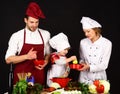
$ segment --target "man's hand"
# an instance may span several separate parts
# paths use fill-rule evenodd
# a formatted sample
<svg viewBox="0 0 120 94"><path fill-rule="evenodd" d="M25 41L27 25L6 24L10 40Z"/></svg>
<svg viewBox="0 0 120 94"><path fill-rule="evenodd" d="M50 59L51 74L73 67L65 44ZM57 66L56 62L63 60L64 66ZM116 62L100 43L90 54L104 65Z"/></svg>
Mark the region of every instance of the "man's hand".
<svg viewBox="0 0 120 94"><path fill-rule="evenodd" d="M47 64L48 63L45 59L44 62L44 64L40 64L34 67L39 70L45 69L44 68Z"/></svg>
<svg viewBox="0 0 120 94"><path fill-rule="evenodd" d="M43 68L46 66L42 65L38 64L40 65L34 67L39 70L45 69Z"/></svg>
<svg viewBox="0 0 120 94"><path fill-rule="evenodd" d="M27 59L32 60L32 59L36 59L37 57L36 53L37 55L37 51L32 50L34 49L33 47L32 49L31 48L27 54Z"/></svg>

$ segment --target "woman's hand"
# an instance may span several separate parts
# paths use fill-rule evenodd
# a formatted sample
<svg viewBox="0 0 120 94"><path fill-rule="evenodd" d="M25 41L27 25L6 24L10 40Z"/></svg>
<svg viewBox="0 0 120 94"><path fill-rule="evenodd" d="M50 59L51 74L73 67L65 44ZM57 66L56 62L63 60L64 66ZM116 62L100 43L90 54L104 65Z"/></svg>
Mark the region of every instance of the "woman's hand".
<svg viewBox="0 0 120 94"><path fill-rule="evenodd" d="M83 67L77 70L80 71L89 71L90 67L88 63L87 65L84 61L84 63L79 63L83 65Z"/></svg>

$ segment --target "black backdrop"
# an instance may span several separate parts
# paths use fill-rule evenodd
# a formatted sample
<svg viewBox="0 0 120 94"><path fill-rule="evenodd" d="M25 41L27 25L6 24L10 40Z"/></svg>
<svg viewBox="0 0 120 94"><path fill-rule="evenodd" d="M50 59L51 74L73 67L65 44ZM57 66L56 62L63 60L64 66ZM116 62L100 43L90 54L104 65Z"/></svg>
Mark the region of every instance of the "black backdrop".
<svg viewBox="0 0 120 94"><path fill-rule="evenodd" d="M40 21L40 27L44 29L49 30L52 36L60 32L64 32L68 37L72 48L71 49L68 54L68 56L73 55L77 55L78 59L79 57L79 42L84 36L80 22L81 17L84 16L88 16L96 20L102 24L103 28L103 33L102 31L103 36L111 40L113 44L113 48L111 57L108 69L107 70L108 79L110 80L111 86L111 94L118 94L115 92L119 91L118 87L116 87L120 84L119 77L119 64L118 66L119 60L119 47L120 41L119 43L118 18L118 4L119 3L114 0L104 2L104 0L77 0L36 0L39 4L44 12L46 16L46 19ZM1 94L8 91L8 82L10 66L6 64L4 58L5 54L8 44L7 44L10 37L12 33L13 33L20 29L24 28L25 23L24 25L23 19L25 10L27 5L30 1L31 0L5 0L0 3L0 30L0 80L0 94ZM77 80L79 73L75 71L72 71L70 75L73 79Z"/></svg>

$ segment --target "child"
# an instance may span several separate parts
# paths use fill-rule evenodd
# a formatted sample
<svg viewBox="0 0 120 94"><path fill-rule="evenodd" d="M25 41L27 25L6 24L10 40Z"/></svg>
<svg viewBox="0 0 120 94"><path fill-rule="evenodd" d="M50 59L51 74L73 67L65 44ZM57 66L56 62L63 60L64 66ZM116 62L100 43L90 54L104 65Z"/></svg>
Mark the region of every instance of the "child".
<svg viewBox="0 0 120 94"><path fill-rule="evenodd" d="M52 79L54 77L67 77L70 71L69 65L68 63L72 61L77 59L76 56L72 56L68 58L67 59L66 55L68 52L70 48L70 45L67 37L64 33L60 33L56 35L49 40L50 45L54 50L55 48L56 52L51 53L51 58L50 56L51 61L51 65L52 64L50 69L48 70L47 75L47 84L50 88L50 86L52 82L51 78Z"/></svg>

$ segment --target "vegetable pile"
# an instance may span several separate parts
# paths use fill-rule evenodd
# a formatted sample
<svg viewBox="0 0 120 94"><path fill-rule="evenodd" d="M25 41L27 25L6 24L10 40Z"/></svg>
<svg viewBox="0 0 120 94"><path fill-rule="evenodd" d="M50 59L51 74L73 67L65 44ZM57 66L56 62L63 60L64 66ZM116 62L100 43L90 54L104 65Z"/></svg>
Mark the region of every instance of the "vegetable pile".
<svg viewBox="0 0 120 94"><path fill-rule="evenodd" d="M19 81L13 86L13 90L12 94L41 94L39 93L43 90L43 86L42 85L38 83L34 83L34 77L30 75L32 74L30 73L18 73L18 75Z"/></svg>
<svg viewBox="0 0 120 94"><path fill-rule="evenodd" d="M13 91L12 94L41 94L39 93L43 90L43 86L41 84L35 83L34 86L30 85L29 86L26 80L20 80L20 81L16 83L17 84L13 87Z"/></svg>
<svg viewBox="0 0 120 94"><path fill-rule="evenodd" d="M69 81L67 86L65 88L61 88L59 87L58 89L54 89L52 92L52 93L49 94L109 94L110 86L110 85L109 81L105 80L96 80L92 82L94 83L92 84L88 84L82 83L75 81Z"/></svg>
<svg viewBox="0 0 120 94"><path fill-rule="evenodd" d="M108 94L110 89L110 85L109 81L103 80L94 80L93 84L89 85L89 89L90 93L94 94L99 93L101 93Z"/></svg>

